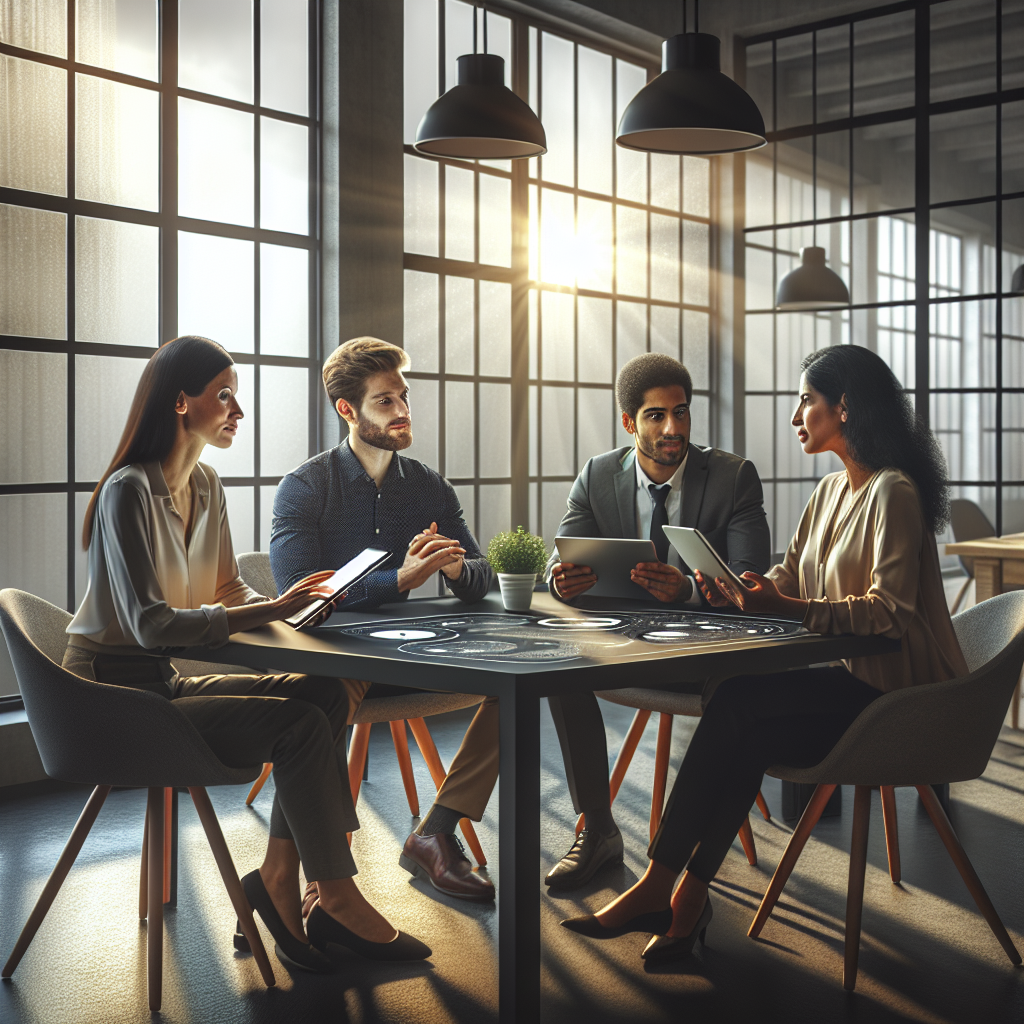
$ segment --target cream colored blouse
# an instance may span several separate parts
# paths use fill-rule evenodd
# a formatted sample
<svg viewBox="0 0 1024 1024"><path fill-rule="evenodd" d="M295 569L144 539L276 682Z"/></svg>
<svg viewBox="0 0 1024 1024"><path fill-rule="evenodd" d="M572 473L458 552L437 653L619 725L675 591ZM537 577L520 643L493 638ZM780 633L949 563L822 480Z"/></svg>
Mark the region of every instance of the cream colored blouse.
<svg viewBox="0 0 1024 1024"><path fill-rule="evenodd" d="M877 471L849 500L846 472L833 473L822 479L809 500L783 562L767 572L784 594L810 602L802 625L816 633L881 634L901 641L900 652L850 659L844 663L857 678L882 691L950 679L969 673L952 625L944 593L935 538L924 521L916 486L909 477L894 468Z"/></svg>
<svg viewBox="0 0 1024 1024"><path fill-rule="evenodd" d="M158 654L169 648L198 645L221 646L230 637L226 607L266 600L240 579L233 551L223 488L214 470L200 462L191 475L195 512L189 544L185 545L183 520L174 508L159 462L128 466L114 473L103 485L96 507L88 558L88 586L82 602L67 630L74 643L102 653L139 653L139 647Z"/></svg>

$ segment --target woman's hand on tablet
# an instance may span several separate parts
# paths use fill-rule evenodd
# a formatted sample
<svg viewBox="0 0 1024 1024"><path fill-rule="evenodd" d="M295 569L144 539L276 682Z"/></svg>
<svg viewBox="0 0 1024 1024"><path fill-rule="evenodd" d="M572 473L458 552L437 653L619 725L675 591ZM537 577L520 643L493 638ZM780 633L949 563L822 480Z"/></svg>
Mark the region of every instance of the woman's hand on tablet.
<svg viewBox="0 0 1024 1024"><path fill-rule="evenodd" d="M660 601L667 603L680 599L685 600L690 597L691 586L686 576L677 568L666 563L657 561L639 563L630 573L631 580L645 589Z"/></svg>
<svg viewBox="0 0 1024 1024"><path fill-rule="evenodd" d="M288 618L319 599L329 599L334 591L324 584L334 574L329 569L313 574L298 582L284 594L272 601L231 607L227 609L229 629L231 633L259 628L267 623ZM324 610L329 616L333 604ZM327 616L317 617L317 624Z"/></svg>
<svg viewBox="0 0 1024 1024"><path fill-rule="evenodd" d="M699 570L695 570L695 579L704 597L712 607L719 608L724 608L731 607L733 603L728 596L719 589L713 580L708 580Z"/></svg>
<svg viewBox="0 0 1024 1024"><path fill-rule="evenodd" d="M722 577L716 577L715 582L719 590L739 609L750 614L764 614L781 616L802 621L807 609L807 601L789 597L781 593L772 579L750 571L746 571L739 577L746 585L740 589L732 581Z"/></svg>

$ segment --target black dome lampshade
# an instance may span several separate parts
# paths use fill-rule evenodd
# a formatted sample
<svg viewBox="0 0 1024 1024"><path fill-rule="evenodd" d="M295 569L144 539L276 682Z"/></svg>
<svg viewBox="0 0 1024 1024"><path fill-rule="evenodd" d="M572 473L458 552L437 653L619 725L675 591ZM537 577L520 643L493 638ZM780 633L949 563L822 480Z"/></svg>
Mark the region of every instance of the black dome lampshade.
<svg viewBox="0 0 1024 1024"><path fill-rule="evenodd" d="M425 154L462 159L512 159L538 156L547 152L545 130L530 106L504 85L504 59L498 55L474 53L457 57L458 84L439 97L426 112L417 129L414 148Z"/></svg>
<svg viewBox="0 0 1024 1024"><path fill-rule="evenodd" d="M753 99L738 85L720 70L720 41L715 35L685 32L662 41L662 73L641 89L627 106L620 120L616 137L618 145L635 150L676 154L709 155L748 151L766 145L764 121Z"/></svg>
<svg viewBox="0 0 1024 1024"><path fill-rule="evenodd" d="M847 287L841 278L825 265L825 248L815 246L801 248L801 265L790 272L779 283L776 300L776 309L783 311L798 311L818 309L839 308L850 304L850 295Z"/></svg>

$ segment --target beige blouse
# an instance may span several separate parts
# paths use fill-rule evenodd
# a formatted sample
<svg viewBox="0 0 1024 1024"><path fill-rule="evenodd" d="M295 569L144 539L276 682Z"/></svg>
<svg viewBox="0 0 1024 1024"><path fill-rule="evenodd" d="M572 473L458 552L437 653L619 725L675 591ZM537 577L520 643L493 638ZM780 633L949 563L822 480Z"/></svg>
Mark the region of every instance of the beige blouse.
<svg viewBox="0 0 1024 1024"><path fill-rule="evenodd" d="M881 691L951 679L969 673L952 625L945 598L935 539L924 520L916 487L910 478L894 468L877 471L849 501L847 475L843 471L826 476L813 492L782 563L767 572L784 594L810 601L802 625L816 633L881 634L901 641L900 652L850 659L844 663L852 674Z"/></svg>
<svg viewBox="0 0 1024 1024"><path fill-rule="evenodd" d="M223 488L214 470L200 462L191 475L195 511L190 540L186 550L183 520L175 509L159 463L131 465L114 473L103 485L96 507L88 558L88 583L85 596L67 631L75 644L103 653L139 653L139 648L162 654L169 648L198 645L221 646L230 637L226 607L266 600L240 579L233 551Z"/></svg>

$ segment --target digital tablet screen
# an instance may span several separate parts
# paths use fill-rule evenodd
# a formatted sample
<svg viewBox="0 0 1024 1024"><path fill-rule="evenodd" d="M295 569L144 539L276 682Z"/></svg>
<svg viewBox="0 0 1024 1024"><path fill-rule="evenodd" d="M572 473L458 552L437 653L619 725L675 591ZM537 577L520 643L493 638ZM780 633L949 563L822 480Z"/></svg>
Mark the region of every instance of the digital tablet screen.
<svg viewBox="0 0 1024 1024"><path fill-rule="evenodd" d="M557 536L555 542L560 561L589 566L598 577L596 585L585 593L587 597L625 598L650 601L653 597L650 593L631 580L630 573L638 563L658 561L653 543L647 539L567 537Z"/></svg>
<svg viewBox="0 0 1024 1024"><path fill-rule="evenodd" d="M326 582L333 594L329 600L333 600L390 558L390 553L381 549L367 548L337 570ZM327 601L318 599L284 621L296 629L301 628L324 607Z"/></svg>
<svg viewBox="0 0 1024 1024"><path fill-rule="evenodd" d="M745 588L749 586L735 574L702 534L696 529L665 525L663 529L673 547L677 552L685 565L693 572L699 570L710 582L716 577L722 577L731 581L737 586Z"/></svg>

